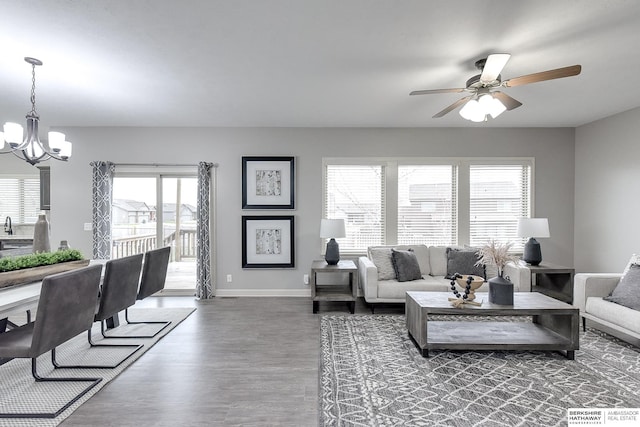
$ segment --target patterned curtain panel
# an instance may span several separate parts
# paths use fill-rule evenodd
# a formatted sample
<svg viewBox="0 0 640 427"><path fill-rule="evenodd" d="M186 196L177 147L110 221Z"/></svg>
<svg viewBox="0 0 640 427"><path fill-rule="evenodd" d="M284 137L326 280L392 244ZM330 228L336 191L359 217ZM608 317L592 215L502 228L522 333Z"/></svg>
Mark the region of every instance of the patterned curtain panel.
<svg viewBox="0 0 640 427"><path fill-rule="evenodd" d="M198 166L198 189L197 212L197 246L196 250L197 268L196 297L200 299L209 299L215 296L215 265L211 264L213 249L211 245L214 230L211 226L215 209L211 205L211 201L216 199L211 195L215 193L216 184L215 165L211 163L200 162Z"/></svg>
<svg viewBox="0 0 640 427"><path fill-rule="evenodd" d="M93 169L93 227L92 231L93 237L93 259L111 259L111 213L113 190L113 178L115 170L115 166L112 162L99 161L95 161L90 163Z"/></svg>

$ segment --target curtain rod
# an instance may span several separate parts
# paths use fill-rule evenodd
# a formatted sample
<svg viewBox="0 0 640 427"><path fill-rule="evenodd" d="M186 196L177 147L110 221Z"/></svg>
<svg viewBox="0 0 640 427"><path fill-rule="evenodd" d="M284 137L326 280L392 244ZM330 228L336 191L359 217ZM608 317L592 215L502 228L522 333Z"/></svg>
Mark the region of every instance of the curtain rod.
<svg viewBox="0 0 640 427"><path fill-rule="evenodd" d="M145 166L150 167L148 166L155 167L197 167L199 164L180 164L174 163L176 164L170 163L114 163L115 166ZM213 167L217 167L218 165L217 163L213 163Z"/></svg>

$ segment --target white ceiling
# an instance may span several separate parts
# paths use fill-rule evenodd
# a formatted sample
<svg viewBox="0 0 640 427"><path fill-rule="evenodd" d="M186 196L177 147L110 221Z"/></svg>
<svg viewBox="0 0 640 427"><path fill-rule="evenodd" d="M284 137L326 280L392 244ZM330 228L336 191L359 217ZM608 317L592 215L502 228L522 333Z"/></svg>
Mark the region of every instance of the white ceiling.
<svg viewBox="0 0 640 427"><path fill-rule="evenodd" d="M488 0L409 1L397 0L145 0L113 1L97 0L1 0L2 20L0 27L0 121L24 122L24 115L29 109L30 67L22 58L32 55L45 63L36 70L38 111L44 126L151 126L418 127L573 127L640 106L640 86L635 82L640 68L640 0L538 0L534 1ZM575 64L583 65L580 76L504 89L525 105L486 123L474 124L460 118L457 110L438 120L431 116L463 96L458 93L409 97L411 90L461 87L475 73L473 62L495 51L513 54L502 74L504 79Z"/></svg>

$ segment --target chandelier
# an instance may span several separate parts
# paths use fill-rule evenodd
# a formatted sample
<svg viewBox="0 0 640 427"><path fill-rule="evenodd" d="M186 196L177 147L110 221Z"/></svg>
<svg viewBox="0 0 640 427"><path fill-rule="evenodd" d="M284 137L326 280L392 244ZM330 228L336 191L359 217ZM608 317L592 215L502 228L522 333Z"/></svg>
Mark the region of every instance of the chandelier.
<svg viewBox="0 0 640 427"><path fill-rule="evenodd" d="M23 138L23 127L19 124L10 122L4 123L3 132L0 132L0 154L12 153L18 157L33 165L52 158L57 160L66 161L71 157L72 146L71 142L65 140L65 134L58 132L48 132L48 145L43 144L39 138L38 132L39 116L36 110L35 99L35 67L44 64L40 60L26 56L24 60L32 66L31 111L26 114L27 124L26 137ZM9 145L5 149L5 143Z"/></svg>

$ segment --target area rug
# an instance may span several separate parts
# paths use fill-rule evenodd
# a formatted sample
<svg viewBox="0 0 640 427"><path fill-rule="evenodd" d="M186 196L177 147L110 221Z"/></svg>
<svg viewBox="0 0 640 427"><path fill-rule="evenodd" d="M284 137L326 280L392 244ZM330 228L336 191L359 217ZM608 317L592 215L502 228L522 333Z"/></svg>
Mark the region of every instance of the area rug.
<svg viewBox="0 0 640 427"><path fill-rule="evenodd" d="M355 315L347 316L325 315L321 321L321 337L319 409L320 426L506 426L567 426L567 408L640 408L640 350L594 329L588 329L580 334L580 347L573 361L556 352L496 351L430 351L430 358L423 358L407 333L404 315Z"/></svg>
<svg viewBox="0 0 640 427"><path fill-rule="evenodd" d="M144 344L144 346L116 368L112 369L53 369L49 352L41 356L37 360L39 374L43 377L102 377L102 381L84 396L54 419L27 418L15 419L0 418L0 426L37 426L48 427L58 425L83 403L139 358L163 337L189 316L196 308L133 308L129 310L129 320L134 321L172 321L170 325L153 338L112 339L104 340L100 334L99 324L95 324L92 333L94 342L104 344ZM36 383L31 374L31 359L15 359L0 366L0 412L4 413L27 412L54 412L86 387L88 383ZM56 359L60 365L115 365L133 350L129 347L116 347L110 348L89 346L86 334L81 334L57 348ZM121 315L121 323L117 330L117 334L134 336L141 335L152 335L163 326L153 325L127 324Z"/></svg>

